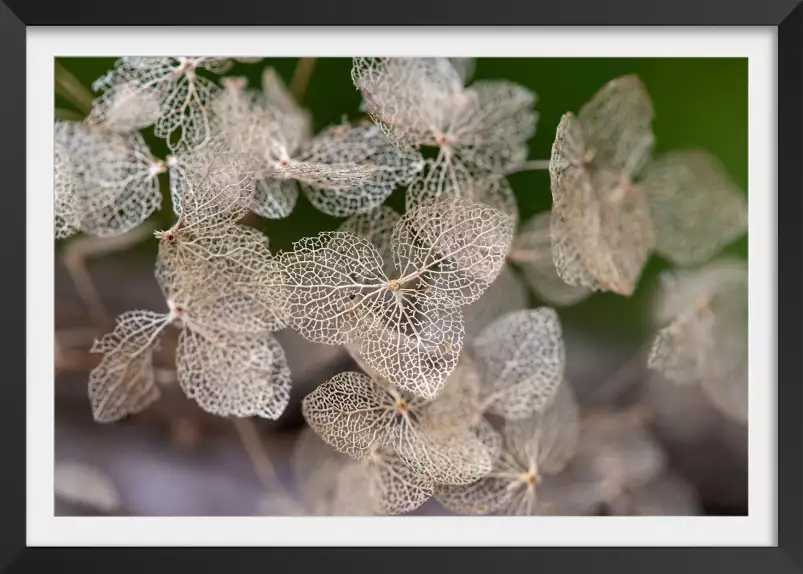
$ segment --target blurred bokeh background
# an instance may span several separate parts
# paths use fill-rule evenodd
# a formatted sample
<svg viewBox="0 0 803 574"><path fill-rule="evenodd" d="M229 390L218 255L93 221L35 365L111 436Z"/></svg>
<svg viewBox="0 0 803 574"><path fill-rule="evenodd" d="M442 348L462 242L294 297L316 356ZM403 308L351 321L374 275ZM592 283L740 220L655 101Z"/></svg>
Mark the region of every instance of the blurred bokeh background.
<svg viewBox="0 0 803 574"><path fill-rule="evenodd" d="M135 308L162 310L166 308L152 274L157 242L147 233L124 250L91 256L94 246L81 246L82 238L56 242L56 336L61 352L56 362L56 462L89 464L107 476L115 486L121 504L111 512L138 515L251 515L282 510L265 502L265 490L231 421L206 415L176 390L146 412L114 425L94 424L86 393L87 375L98 359L86 352L99 331L80 293L82 281L90 280L110 316ZM582 403L606 403L617 408L648 402L655 410L650 426L666 448L672 469L690 481L698 495L700 512L712 514L745 514L747 510L746 427L726 419L710 406L699 390L654 384L634 356L651 334L650 306L659 273L669 265L654 255L645 269L638 291L630 298L598 293L581 303L558 311L566 333L568 376ZM639 74L654 101L656 154L676 149L703 148L717 155L734 181L747 193L747 60L698 58L670 59L479 58L473 79L505 79L524 85L537 93L538 128L530 144L530 159L548 159L560 115L577 110L607 81L624 74ZM310 343L291 332L280 332L294 380L294 401L278 423L256 421L261 442L285 485L292 489L293 480L288 463L294 438L303 421L298 411L298 400L334 373L354 367L341 349ZM360 97L350 78L351 59L318 58L302 103L312 111L316 131L359 114ZM253 221L269 236L273 250L288 249L296 239L337 227L342 221L315 211L302 193L296 208L288 219ZM511 174L522 220L550 207L549 179L546 170ZM115 58L62 58L57 61L57 84L59 73L91 90L91 83L113 66ZM263 68L271 65L289 83L298 60L268 58L257 64L236 63L228 75L247 76L250 85L259 86ZM57 116L80 119L82 111L70 92L58 87L55 97ZM56 497L56 514L93 514L101 511ZM162 210L152 218L155 229L170 227L172 215L166 195ZM165 143L146 130L146 140L157 157L167 156ZM727 247L724 253L746 259L747 236ZM430 501L415 514L442 513L436 503ZM404 205L401 189L388 200L395 208ZM76 262L85 261L86 275L76 278ZM72 262L72 276L63 262ZM532 306L542 304L533 295Z"/></svg>

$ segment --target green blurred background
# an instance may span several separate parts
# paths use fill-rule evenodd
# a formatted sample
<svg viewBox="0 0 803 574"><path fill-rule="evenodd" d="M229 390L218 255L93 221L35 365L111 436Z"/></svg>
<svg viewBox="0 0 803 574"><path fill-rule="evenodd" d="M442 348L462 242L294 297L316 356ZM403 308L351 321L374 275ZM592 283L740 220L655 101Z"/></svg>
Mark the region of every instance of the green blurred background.
<svg viewBox="0 0 803 574"><path fill-rule="evenodd" d="M747 193L747 59L679 58L479 58L473 79L505 79L527 86L539 96L535 107L540 115L536 134L530 142L530 159L548 159L558 121L565 111L576 111L607 81L624 74L639 74L653 99L655 111L656 154L683 148L705 148L718 156L735 182ZM657 256L652 256L637 291L631 299L604 293L594 295L581 304L560 311L563 324L597 335L631 341L641 339L650 327L649 305L657 274L668 265ZM350 78L351 59L323 58L317 60L303 103L313 114L316 131L338 122L344 117L357 118L360 97ZM298 205L290 217L280 221L264 220L263 228L275 250L290 248L293 241L316 232L337 227L342 221L316 211L301 193ZM549 209L551 201L547 171L516 173L509 178L516 193L522 220L537 212ZM115 58L59 58L58 62L86 87L113 66ZM288 83L298 62L295 58L269 59L256 64L236 64L228 74L246 76L252 86L259 87L263 68L272 65ZM150 241L130 255L132 262L156 255L156 241ZM746 259L748 238L744 237L726 248L726 253ZM165 143L146 130L146 138L155 156L166 157ZM156 215L158 226L165 228L171 224L172 212L165 201L162 211ZM403 204L403 193L400 189L388 201L399 210ZM75 110L70 102L56 94L56 108Z"/></svg>

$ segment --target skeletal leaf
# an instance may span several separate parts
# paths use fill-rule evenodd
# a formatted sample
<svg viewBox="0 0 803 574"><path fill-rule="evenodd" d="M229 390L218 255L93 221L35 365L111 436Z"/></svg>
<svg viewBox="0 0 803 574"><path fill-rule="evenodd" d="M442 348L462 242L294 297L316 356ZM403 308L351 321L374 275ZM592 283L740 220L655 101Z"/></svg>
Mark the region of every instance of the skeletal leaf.
<svg viewBox="0 0 803 574"><path fill-rule="evenodd" d="M268 218L282 218L288 216L297 201L298 187L295 181L284 178L280 171L311 137L311 116L296 104L275 71L269 68L263 73L263 91L247 90L245 78L223 78L224 89L211 103L211 121L215 131L230 150L247 155L253 163L256 189L251 208L258 214Z"/></svg>
<svg viewBox="0 0 803 574"><path fill-rule="evenodd" d="M395 271L393 279L387 276L388 263L370 241L345 232L327 232L296 242L294 251L280 255L279 264L282 313L293 327L309 340L326 343L358 345L362 357L373 370L396 386L428 398L434 397L455 365L462 345L463 323L459 307L477 299L500 271L511 234L510 220L502 213L489 207L456 200L445 200L435 205L408 211L395 225L391 238L391 252Z"/></svg>
<svg viewBox="0 0 803 574"><path fill-rule="evenodd" d="M433 488L431 481L416 474L389 449L372 449L362 460L354 460L337 452L319 438L311 428L307 427L301 434L293 454L295 474L301 485L302 494L309 510L316 514L345 516L349 515L400 514L412 511L431 497Z"/></svg>
<svg viewBox="0 0 803 574"><path fill-rule="evenodd" d="M627 75L612 80L606 84L580 109L577 118L581 126L588 160L595 166L614 172L636 173L648 158L654 141L652 126L654 112L651 100L641 80L636 75Z"/></svg>
<svg viewBox="0 0 803 574"><path fill-rule="evenodd" d="M167 169L162 161L154 159L139 133L119 134L83 123L57 121L55 125L56 157L55 169L57 226L64 226L97 236L119 235L137 226L160 207L161 201L157 176Z"/></svg>
<svg viewBox="0 0 803 574"><path fill-rule="evenodd" d="M180 223L204 229L221 224L225 221L235 221L245 215L251 203L254 193L254 166L246 154L229 151L220 140L209 140L206 144L169 157L167 162L169 169L171 197L175 214L180 218Z"/></svg>
<svg viewBox="0 0 803 574"><path fill-rule="evenodd" d="M551 513L551 504L555 501L549 496L542 496L544 487L560 480L560 473L572 457L577 446L577 410L571 389L565 384L556 398L544 413L537 413L527 419L507 422L503 431L504 445L494 462L492 470L483 479L468 485L437 485L435 491L435 498L448 509L461 514L494 514L527 515Z"/></svg>
<svg viewBox="0 0 803 574"><path fill-rule="evenodd" d="M105 335L93 345L91 352L104 354L101 363L90 372L88 391L94 418L97 422L113 422L131 414L135 414L145 409L160 397L160 389L155 385L152 361L153 351L158 342L160 334L173 318L169 315L146 311L129 311L119 316L114 331Z"/></svg>
<svg viewBox="0 0 803 574"><path fill-rule="evenodd" d="M302 402L302 411L308 423L324 440L338 450L356 458L363 458L377 448L390 448L417 474L435 482L451 484L467 484L483 476L490 468L490 458L486 448L469 429L459 402L446 405L404 393L386 382L374 379L363 373L340 373L307 396Z"/></svg>
<svg viewBox="0 0 803 574"><path fill-rule="evenodd" d="M592 294L588 288L567 283L558 275L553 258L551 228L551 212L543 212L536 215L526 222L515 237L507 259L520 267L525 279L539 298L553 305L562 306L569 306L580 302Z"/></svg>
<svg viewBox="0 0 803 574"><path fill-rule="evenodd" d="M657 252L679 265L700 264L712 258L726 245L747 231L747 202L741 191L728 176L720 162L713 155L701 150L685 150L668 153L648 165L640 182L649 203L655 230Z"/></svg>
<svg viewBox="0 0 803 574"><path fill-rule="evenodd" d="M433 138L432 126L440 127L446 123L462 99L463 82L457 71L447 59L435 58L354 58L351 75L355 85L364 97L366 107L374 120L385 132L390 140L401 144L418 145Z"/></svg>
<svg viewBox="0 0 803 574"><path fill-rule="evenodd" d="M177 375L179 383L187 396L197 402L205 411L222 416L258 416L270 419L278 419L289 402L290 374L282 348L271 334L234 333L203 328L196 323L188 321L186 327L180 336L177 351Z"/></svg>
<svg viewBox="0 0 803 574"><path fill-rule="evenodd" d="M699 384L716 407L727 416L739 421L746 421L748 401L747 356L747 281L746 265L739 261L724 259L709 264L698 270L682 270L664 276L662 293L657 303L656 316L669 323L659 330L653 342L648 359L648 366L676 383Z"/></svg>
<svg viewBox="0 0 803 574"><path fill-rule="evenodd" d="M102 94L94 103L88 120L95 123L110 122L117 126L124 126L128 129L137 129L153 124L156 136L164 139L171 150L194 147L205 142L210 137L210 126L208 110L209 103L218 88L212 80L198 74L198 70L205 69L214 73L223 73L230 65L230 60L219 58L195 57L124 57L117 60L113 69L93 83L93 90Z"/></svg>
<svg viewBox="0 0 803 574"><path fill-rule="evenodd" d="M289 173L304 183L302 187L313 205L325 213L338 217L342 217L365 212L381 204L397 187L409 184L415 174L423 168L423 159L419 153L409 149L399 149L392 145L376 124L363 123L353 127L342 125L332 127L318 135L300 155L295 166L288 169Z"/></svg>
<svg viewBox="0 0 803 574"><path fill-rule="evenodd" d="M571 112L564 115L557 129L549 167L553 202L551 226L554 262L559 276L567 283L594 290L606 290L628 296L632 294L655 242L649 208L643 192L633 181L648 159L653 143L651 125L653 114L651 102L640 80L634 76L626 76L609 82L582 108L576 118Z"/></svg>
<svg viewBox="0 0 803 574"><path fill-rule="evenodd" d="M482 381L481 402L485 404L487 411L512 420L523 419L545 408L553 399L564 377L565 355L560 324L556 313L550 308L543 307L538 309L516 311L503 316L484 329L474 342L472 349Z"/></svg>
<svg viewBox="0 0 803 574"><path fill-rule="evenodd" d="M54 487L56 496L67 501L87 506L108 513L113 512L121 507L120 495L113 481L99 469L89 465L73 461L67 462L55 462L54 471Z"/></svg>
<svg viewBox="0 0 803 574"><path fill-rule="evenodd" d="M64 239L77 233L80 216L74 187L76 183L67 147L56 138L54 150L54 205L55 239Z"/></svg>
<svg viewBox="0 0 803 574"><path fill-rule="evenodd" d="M532 109L536 95L522 87L506 81L482 81L463 89L464 79L451 61L445 58L354 58L351 77L364 98L364 108L395 145L402 147L438 147L438 157L427 162L427 166L408 190L407 201L409 205L419 205L446 197L474 199L475 190L482 189L485 181L497 179L527 158L526 142L534 133L537 115Z"/></svg>

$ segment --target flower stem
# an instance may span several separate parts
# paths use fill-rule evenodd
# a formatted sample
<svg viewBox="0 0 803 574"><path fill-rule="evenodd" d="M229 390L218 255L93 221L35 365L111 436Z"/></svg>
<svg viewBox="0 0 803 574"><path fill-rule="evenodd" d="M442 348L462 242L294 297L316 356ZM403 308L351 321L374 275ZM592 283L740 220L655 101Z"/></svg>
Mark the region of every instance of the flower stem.
<svg viewBox="0 0 803 574"><path fill-rule="evenodd" d="M292 78L290 84L290 89L296 100L300 104L303 100L318 58L312 57L310 58L299 58Z"/></svg>

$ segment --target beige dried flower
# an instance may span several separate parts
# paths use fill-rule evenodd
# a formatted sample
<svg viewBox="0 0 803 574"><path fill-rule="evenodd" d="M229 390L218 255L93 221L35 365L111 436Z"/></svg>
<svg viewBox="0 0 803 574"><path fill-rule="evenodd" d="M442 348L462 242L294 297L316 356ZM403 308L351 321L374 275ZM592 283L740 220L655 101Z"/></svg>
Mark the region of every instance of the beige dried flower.
<svg viewBox="0 0 803 574"><path fill-rule="evenodd" d="M356 344L363 359L381 376L402 389L427 398L437 395L445 379L454 368L462 346L463 324L460 307L476 300L495 279L501 269L512 234L510 220L502 213L487 206L451 199L431 206L410 210L393 226L390 240L374 237L374 243L347 232L327 232L296 242L293 251L279 256L279 290L282 295L282 312L289 324L309 340L330 344ZM388 263L374 244L390 246L395 274L387 276Z"/></svg>
<svg viewBox="0 0 803 574"><path fill-rule="evenodd" d="M664 275L656 310L656 319L663 325L653 341L648 360L648 366L674 382L682 384L699 384L717 409L733 419L746 422L748 409L747 332L747 270L744 262L723 258L696 270L678 270Z"/></svg>
<svg viewBox="0 0 803 574"><path fill-rule="evenodd" d="M359 459L378 449L391 449L417 474L439 484L467 484L478 480L490 470L490 457L484 445L470 429L466 419L466 405L457 397L429 400L411 395L382 380L362 373L350 372L337 375L304 398L302 410L309 425L328 443L339 451Z"/></svg>

